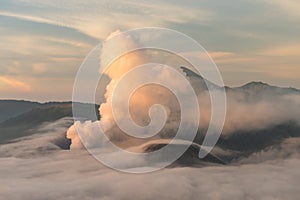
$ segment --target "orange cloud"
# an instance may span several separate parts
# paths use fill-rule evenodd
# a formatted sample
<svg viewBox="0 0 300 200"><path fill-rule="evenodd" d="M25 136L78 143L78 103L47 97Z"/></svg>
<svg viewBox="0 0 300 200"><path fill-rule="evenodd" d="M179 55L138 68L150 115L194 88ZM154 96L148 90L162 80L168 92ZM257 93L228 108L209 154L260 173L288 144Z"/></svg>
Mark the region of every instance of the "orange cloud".
<svg viewBox="0 0 300 200"><path fill-rule="evenodd" d="M291 45L278 46L271 49L268 49L261 52L262 55L271 56L300 56L300 45L298 44L289 44Z"/></svg>
<svg viewBox="0 0 300 200"><path fill-rule="evenodd" d="M47 69L47 64L45 63L33 63L32 65L32 69L34 73L39 74L44 73Z"/></svg>
<svg viewBox="0 0 300 200"><path fill-rule="evenodd" d="M240 55L232 52L208 52L209 54L212 58L216 64L219 64L238 63L252 62L258 59L256 57Z"/></svg>
<svg viewBox="0 0 300 200"><path fill-rule="evenodd" d="M224 58L232 57L236 54L235 53L231 52L209 52L209 54L213 59Z"/></svg>
<svg viewBox="0 0 300 200"><path fill-rule="evenodd" d="M12 78L1 76L0 77L0 83L3 83L0 85L0 89L3 88L7 89L6 87L8 86L19 90L24 92L28 92L32 90L31 86L26 83L16 80Z"/></svg>

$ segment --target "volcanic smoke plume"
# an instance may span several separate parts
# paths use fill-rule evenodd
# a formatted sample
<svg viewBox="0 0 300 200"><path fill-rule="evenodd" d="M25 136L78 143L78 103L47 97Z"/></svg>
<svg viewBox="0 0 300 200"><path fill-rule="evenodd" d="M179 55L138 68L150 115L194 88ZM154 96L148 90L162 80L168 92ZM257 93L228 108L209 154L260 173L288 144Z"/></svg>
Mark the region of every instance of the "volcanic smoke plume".
<svg viewBox="0 0 300 200"><path fill-rule="evenodd" d="M103 45L100 57L100 70L106 66L110 66L106 70L101 72L107 75L110 79L110 81L106 88L105 98L106 102L102 103L99 109L101 116L101 120L93 123L91 122L86 122L83 124L76 122L69 130L66 136L72 140L71 148L81 148L82 145L76 129L81 129L83 133L88 135L92 140L84 144L88 147L92 147L102 145L101 141L95 142L95 137L92 136L94 135L99 124L107 136L114 141L134 140L132 137L128 137L117 125L114 118L112 108L112 101L113 95L117 95L113 108L118 114L118 118L121 118L126 115L121 108L128 102L130 112L130 116L135 123L140 126L147 126L150 122L149 111L152 105L157 104L163 105L168 119L172 119L172 124L170 123L166 124L161 133L166 133L168 129L176 129L177 123L174 123L174 119L180 120L180 112L178 103L173 93L166 88L160 85L143 85L136 90L132 91L132 95L129 100L122 94L114 94L114 90L123 76L133 69L151 61L151 53L144 50L136 50L122 55L123 52L133 48L138 48L139 44L129 35L123 34L118 31L111 34L103 44ZM140 73L133 77L130 82L122 82L119 84L127 84L129 85L135 82L141 82L146 76L150 78L154 81L163 79L177 82L163 65L155 64L151 73L146 74ZM185 88L178 84L179 89L184 90ZM127 147L130 142L126 141ZM113 59L115 60L111 63L109 62ZM119 37L113 37L117 35ZM156 111L154 108L152 111Z"/></svg>

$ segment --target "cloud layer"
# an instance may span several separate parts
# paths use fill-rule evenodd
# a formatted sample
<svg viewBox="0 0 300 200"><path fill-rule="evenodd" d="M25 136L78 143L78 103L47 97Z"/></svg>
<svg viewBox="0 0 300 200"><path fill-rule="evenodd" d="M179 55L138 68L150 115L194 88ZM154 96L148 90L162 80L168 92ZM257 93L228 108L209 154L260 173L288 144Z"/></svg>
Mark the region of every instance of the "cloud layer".
<svg viewBox="0 0 300 200"><path fill-rule="evenodd" d="M19 158L13 157L1 157L0 173L1 183L0 189L1 197L7 199L55 199L69 200L72 199L81 199L85 200L96 199L132 199L133 196L139 199L193 199L201 197L201 199L289 199L298 199L299 194L298 185L300 174L298 169L300 164L299 153L299 140L291 140L283 143L281 147L291 152L289 156L282 155L276 148L252 156L239 163L247 163L239 166L225 166L198 168L188 168L190 167L165 169L153 173L138 175L120 173L107 168L98 162L93 158L84 150L75 150L71 151L52 149L47 149L43 152L33 155ZM29 144L34 145L41 144L45 145L45 139L42 144L41 140L31 137L17 142L18 145L24 149L21 150L26 152L31 148ZM5 146L9 152L16 148L12 145ZM59 135L60 133L53 130L49 131ZM269 158L273 160L265 161Z"/></svg>

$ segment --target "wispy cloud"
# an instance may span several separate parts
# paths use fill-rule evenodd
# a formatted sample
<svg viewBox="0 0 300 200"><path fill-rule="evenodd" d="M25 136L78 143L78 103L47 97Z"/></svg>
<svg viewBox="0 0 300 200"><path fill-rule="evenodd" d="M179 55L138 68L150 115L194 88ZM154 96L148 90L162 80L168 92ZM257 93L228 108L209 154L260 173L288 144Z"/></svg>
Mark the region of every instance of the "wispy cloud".
<svg viewBox="0 0 300 200"><path fill-rule="evenodd" d="M300 1L296 0L264 0L268 3L273 6L275 5L278 8L285 12L286 15L292 17L296 17L298 20L300 17Z"/></svg>
<svg viewBox="0 0 300 200"><path fill-rule="evenodd" d="M88 2L76 1L64 2L62 5L61 1L34 1L22 1L17 3L36 11L32 13L22 10L22 14L6 10L0 11L0 15L8 16L38 22L61 26L70 27L74 28L91 36L101 39L105 38L112 31L119 28L124 28L124 29L148 26L163 26L169 23L183 23L196 20L199 22L203 22L207 21L211 13L199 8L185 7L181 5L172 4L165 2L159 1L151 3L143 1L126 2L124 1L95 1L93 0ZM189 12L185 12L188 8Z"/></svg>
<svg viewBox="0 0 300 200"><path fill-rule="evenodd" d="M286 44L288 45L283 45L274 47L269 49L264 50L260 53L263 55L272 56L300 56L300 44Z"/></svg>
<svg viewBox="0 0 300 200"><path fill-rule="evenodd" d="M12 89L12 88L17 90L18 91L24 92L28 92L32 89L30 85L26 83L15 79L10 77L0 76L0 83L3 83L1 84L0 85L0 90L8 90Z"/></svg>
<svg viewBox="0 0 300 200"><path fill-rule="evenodd" d="M274 75L275 67L280 71L284 67L295 69L296 64L300 62L299 58L299 20L300 6L297 0L232 1L221 2L207 1L191 1L187 2L166 0L162 1L156 0L150 2L137 0L126 1L114 0L63 1L59 0L19 0L17 1L2 1L0 8L0 28L1 32L0 47L0 56L1 60L0 69L1 75L10 76L15 75L14 79L18 80L17 75L29 76L37 82L43 76L73 76L77 68L85 56L95 45L112 32L118 29L123 30L148 26L159 26L178 30L194 38L206 48L220 68L222 73L229 77L231 85L241 84L254 79L261 79L266 82L276 83L279 77ZM296 75L288 75L285 83L299 88L300 82L289 77ZM15 62L20 63L15 67ZM271 71L268 65L273 67ZM70 83L69 87L70 91L72 87ZM281 59L275 58L280 55ZM286 57L293 57L291 60ZM45 63L43 68L41 63ZM37 85L29 83L35 87ZM258 73L262 76L257 77Z"/></svg>
<svg viewBox="0 0 300 200"><path fill-rule="evenodd" d="M0 16L12 17L28 21L36 22L40 23L44 23L54 25L64 26L68 27L67 26L62 24L63 23L60 23L50 20L46 18L38 17L39 16L29 15L21 14L5 11L0 11Z"/></svg>

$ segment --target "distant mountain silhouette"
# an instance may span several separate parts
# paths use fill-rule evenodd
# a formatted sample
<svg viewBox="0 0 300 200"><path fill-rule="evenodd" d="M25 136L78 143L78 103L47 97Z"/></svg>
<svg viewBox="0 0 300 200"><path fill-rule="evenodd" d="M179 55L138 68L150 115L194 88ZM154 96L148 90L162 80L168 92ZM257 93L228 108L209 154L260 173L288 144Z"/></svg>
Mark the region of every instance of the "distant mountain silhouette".
<svg viewBox="0 0 300 200"><path fill-rule="evenodd" d="M34 134L34 130L40 126L41 124L46 123L53 122L59 119L66 117L73 117L72 110L72 102L49 102L44 104L31 102L35 105L31 110L22 113L14 117L8 119L0 123L0 143L3 143L9 140ZM94 109L98 114L99 105L87 104L81 103L77 103L76 109L82 110L81 114L81 118L88 120L90 116L84 111L88 108L89 110ZM12 107L16 104L19 105L20 101L11 101L9 105ZM0 104L2 102L0 99ZM99 118L99 114L97 117Z"/></svg>
<svg viewBox="0 0 300 200"><path fill-rule="evenodd" d="M296 93L300 94L300 90L295 88L289 87L283 87L273 86L263 82L259 81L253 81L251 82L245 84L245 85L238 87L231 87L225 86L226 89L238 91L249 92L249 91L257 93L268 92L274 94L283 94ZM191 78L191 80L196 82L197 83L196 87L200 88L204 89L203 88L207 90L207 86L213 89L217 89L221 87L207 80L206 80L199 74L186 67L182 66L181 65L181 70L185 73L187 77Z"/></svg>
<svg viewBox="0 0 300 200"><path fill-rule="evenodd" d="M288 88L279 87L270 85L266 83L260 82L250 82L240 87L232 88L239 92L243 92L248 94L250 95L254 95L259 97L274 96L279 95L296 94L300 94L300 90L293 88L290 87Z"/></svg>
<svg viewBox="0 0 300 200"><path fill-rule="evenodd" d="M40 106L41 104L37 102L33 102L20 100L0 100L0 122L4 121L10 118L29 111L34 108Z"/></svg>

